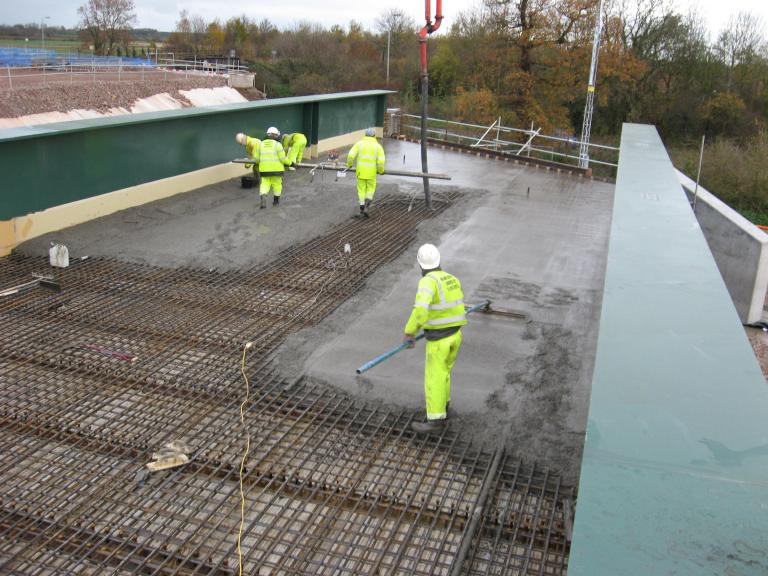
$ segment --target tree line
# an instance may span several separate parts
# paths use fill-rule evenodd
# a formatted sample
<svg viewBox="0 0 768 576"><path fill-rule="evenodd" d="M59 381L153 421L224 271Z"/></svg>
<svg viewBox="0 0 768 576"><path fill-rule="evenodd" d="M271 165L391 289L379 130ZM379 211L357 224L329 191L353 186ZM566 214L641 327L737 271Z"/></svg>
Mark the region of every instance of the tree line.
<svg viewBox="0 0 768 576"><path fill-rule="evenodd" d="M709 144L701 183L755 220L768 224L768 177L766 124L768 120L768 48L763 21L752 13L734 13L713 36L700 12L679 12L671 0L609 0L605 3L592 138L616 143L623 121L656 124L677 165L695 177L697 162L696 145L705 134ZM543 132L580 135L599 0L485 0L475 9L452 16L444 32L429 39L430 115L488 125L501 116L503 125L542 128ZM398 91L389 103L419 113L419 73L417 33L421 24L396 8L380 12L371 31L355 22L327 27L305 21L280 29L267 20L241 16L209 22L183 11L167 44L180 54L222 53L232 49L251 66L272 97L385 87Z"/></svg>
<svg viewBox="0 0 768 576"><path fill-rule="evenodd" d="M747 13L734 14L715 38L710 38L702 16L696 13L680 14L668 0L613 0L605 7L598 76L593 134L617 135L624 120L656 124L666 139L681 140L697 138L701 135L748 138L757 133L768 119L768 50L761 19ZM486 0L478 9L456 15L446 33L430 39L430 99L435 115L488 124L500 116L505 125L542 127L545 132L557 130L578 134L582 120L598 0ZM358 22L327 27L305 21L281 30L267 20L254 20L245 15L211 22L183 11L166 45L180 55L226 54L231 50L260 72L271 94L287 95L389 86L399 92L400 105L416 109L418 98L418 49L416 37L420 24L396 8L380 13L373 30L365 30ZM389 82L384 78L389 44Z"/></svg>
<svg viewBox="0 0 768 576"><path fill-rule="evenodd" d="M33 23L6 25L8 24L0 24L0 38L7 39L21 40L26 39L35 40L41 37L41 22ZM167 39L169 32L163 32L153 28L132 28L125 33L129 44L133 42L160 43ZM83 30L77 27L69 28L62 26L45 24L45 37L54 40L89 40L83 35Z"/></svg>

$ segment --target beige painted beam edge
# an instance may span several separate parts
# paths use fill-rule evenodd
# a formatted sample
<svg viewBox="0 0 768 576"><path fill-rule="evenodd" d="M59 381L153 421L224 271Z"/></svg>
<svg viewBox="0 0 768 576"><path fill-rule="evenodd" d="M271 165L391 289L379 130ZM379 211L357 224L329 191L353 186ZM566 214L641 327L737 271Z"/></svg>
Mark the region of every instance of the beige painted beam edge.
<svg viewBox="0 0 768 576"><path fill-rule="evenodd" d="M50 208L42 211L0 222L0 257L9 254L15 246L29 239L72 226L122 210L196 189L205 186L247 174L251 172L241 164L226 163L155 181Z"/></svg>
<svg viewBox="0 0 768 576"><path fill-rule="evenodd" d="M9 254L15 245L14 224L13 220L9 220L5 221L0 221L0 256L4 256Z"/></svg>

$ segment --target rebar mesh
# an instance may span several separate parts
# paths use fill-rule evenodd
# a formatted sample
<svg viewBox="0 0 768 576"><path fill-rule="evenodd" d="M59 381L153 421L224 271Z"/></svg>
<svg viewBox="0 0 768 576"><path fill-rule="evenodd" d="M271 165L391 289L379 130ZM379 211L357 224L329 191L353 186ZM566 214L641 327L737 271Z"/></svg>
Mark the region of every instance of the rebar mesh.
<svg viewBox="0 0 768 576"><path fill-rule="evenodd" d="M323 387L283 381L273 368L272 355L289 333L317 323L355 292L376 268L402 253L413 239L419 222L445 209L455 197L447 195L431 213L418 204L409 213L398 199L382 202L376 219L341 224L321 237L285 251L273 263L245 271L220 272L194 269L166 269L105 259L82 260L56 273L63 289L59 294L37 287L0 299L0 572L11 574L237 574L237 536L240 520L239 468L245 442L238 409L246 390L239 366L244 342L254 341L245 370L252 384L245 419L252 441L243 477L246 506L242 544L245 574L450 574L463 538L474 538L464 569L469 574L564 574L567 560L566 503L573 493L547 471L505 457L495 477L480 527L474 535L466 532L494 454L463 440L450 426L441 436L418 436L410 431L411 414L380 409ZM175 438L190 444L190 463L143 478L141 472L153 453ZM0 260L0 288L28 281L34 272L51 273L43 259L15 256ZM356 247L350 256L342 251L346 241Z"/></svg>

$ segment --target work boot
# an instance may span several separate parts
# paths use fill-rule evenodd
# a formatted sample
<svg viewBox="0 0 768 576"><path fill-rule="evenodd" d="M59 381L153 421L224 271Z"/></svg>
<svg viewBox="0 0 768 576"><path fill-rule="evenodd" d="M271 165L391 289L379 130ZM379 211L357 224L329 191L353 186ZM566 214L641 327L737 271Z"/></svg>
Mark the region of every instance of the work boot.
<svg viewBox="0 0 768 576"><path fill-rule="evenodd" d="M363 216L366 218L370 217L369 216L369 209L371 204L371 200L366 199L365 202L363 209Z"/></svg>
<svg viewBox="0 0 768 576"><path fill-rule="evenodd" d="M273 206L275 206L279 205L279 201L280 197L278 196L273 196Z"/></svg>
<svg viewBox="0 0 768 576"><path fill-rule="evenodd" d="M265 209L266 207L266 195L261 195L260 198L260 209Z"/></svg>
<svg viewBox="0 0 768 576"><path fill-rule="evenodd" d="M360 209L359 217L361 218L365 217L365 207L364 205L360 205L359 209Z"/></svg>
<svg viewBox="0 0 768 576"><path fill-rule="evenodd" d="M441 433L447 424L445 419L439 419L437 420L428 420L411 422L411 426L414 431L418 433Z"/></svg>

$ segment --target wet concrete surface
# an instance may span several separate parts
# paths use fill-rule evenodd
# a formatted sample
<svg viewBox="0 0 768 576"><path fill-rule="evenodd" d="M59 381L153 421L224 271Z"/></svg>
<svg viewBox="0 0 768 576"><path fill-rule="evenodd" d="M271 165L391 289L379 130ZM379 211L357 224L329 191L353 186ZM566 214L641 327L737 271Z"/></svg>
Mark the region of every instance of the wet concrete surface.
<svg viewBox="0 0 768 576"><path fill-rule="evenodd" d="M473 315L464 331L463 344L453 374L451 406L459 416L453 421L481 443L496 443L502 438L509 450L526 458L540 461L576 481L586 423L604 276L614 186L585 179L450 152L430 151L430 171L451 173L454 184L467 191L461 217L452 225L423 225L418 242L431 241L441 249L443 268L459 277L469 304L489 297L497 308L527 312L531 323L506 317ZM326 382L373 400L397 404L413 410L423 410L423 344L402 353L359 376L354 369L400 342L420 275L415 259L417 244L397 262L374 276L367 289L356 297L356 302L338 312L344 317L334 337L310 338L316 348L306 361L306 374L314 380ZM388 143L388 166L406 156L405 169L418 168L418 146L406 143ZM295 350L307 350L294 342ZM487 190L480 196L473 189Z"/></svg>
<svg viewBox="0 0 768 576"><path fill-rule="evenodd" d="M194 266L222 270L246 268L271 260L282 250L297 242L309 240L321 234L331 226L357 214L357 198L354 178L335 179L335 173L318 171L313 177L306 171L286 172L280 205L273 208L270 194L267 209L260 209L257 188L242 189L238 178L126 210L28 241L17 248L22 254L45 255L51 242L63 243L69 248L70 256L94 256L117 257L123 260L169 267ZM410 190L409 185L382 181L377 190L377 196Z"/></svg>
<svg viewBox="0 0 768 576"><path fill-rule="evenodd" d="M613 193L613 185L448 151L430 150L430 171L449 173L454 180L431 186L436 200L448 189L460 190L463 198L438 217L422 223L412 248L399 258L376 271L364 288L319 325L290 336L277 355L278 368L288 378L307 378L360 396L366 400L420 413L423 409L423 343L357 377L355 368L399 343L420 275L414 256L420 243L433 242L441 249L444 268L460 277L469 304L489 297L497 308L526 312L532 321L474 314L467 325L453 380L451 425L489 447L502 441L513 454L545 464L572 482L577 481L586 422L605 268ZM240 188L236 179L118 213L27 242L18 249L25 253L45 255L51 241L65 243L73 257L85 255L112 257L170 267L192 266L223 270L246 268L270 261L283 249L321 234L331 226L357 214L355 178L338 179L329 171L311 178L307 171L286 173L281 207L259 210L257 190ZM419 146L408 143L385 140L389 169L420 170ZM376 195L404 194L421 203L420 180L382 176Z"/></svg>

